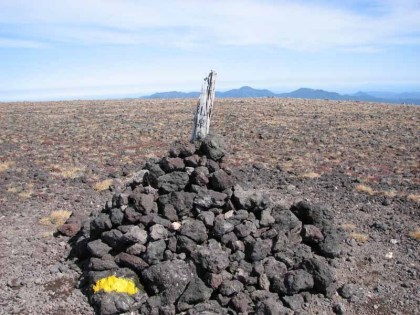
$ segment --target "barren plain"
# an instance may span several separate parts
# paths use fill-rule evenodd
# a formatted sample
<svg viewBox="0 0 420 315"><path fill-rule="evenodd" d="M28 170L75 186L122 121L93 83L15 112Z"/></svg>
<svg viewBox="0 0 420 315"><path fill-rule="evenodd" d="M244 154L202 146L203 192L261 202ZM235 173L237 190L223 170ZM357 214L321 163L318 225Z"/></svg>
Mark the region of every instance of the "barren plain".
<svg viewBox="0 0 420 315"><path fill-rule="evenodd" d="M330 300L320 297L308 303L300 314L333 314L333 308L346 314L420 314L420 252L420 107L339 101L290 99L216 99L211 129L224 137L229 149L228 165L239 180L257 188L266 190L278 199L290 204L303 199L331 205L335 213L335 224L346 230L347 238L343 245L343 256L331 261L339 286L347 284L345 294L337 294ZM94 314L87 299L77 287L79 271L76 265L66 260L70 250L67 237L53 237L57 227L70 211L87 217L92 211L99 210L112 195L109 186L118 186L126 177L142 167L148 158L164 156L173 140L190 138L196 100L130 100L0 103L0 314Z"/></svg>

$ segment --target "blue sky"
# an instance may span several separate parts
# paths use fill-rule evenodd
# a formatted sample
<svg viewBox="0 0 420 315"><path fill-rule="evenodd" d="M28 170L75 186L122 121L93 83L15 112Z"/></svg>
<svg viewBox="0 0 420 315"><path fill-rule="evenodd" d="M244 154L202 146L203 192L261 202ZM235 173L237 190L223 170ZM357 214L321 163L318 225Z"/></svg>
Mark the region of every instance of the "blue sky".
<svg viewBox="0 0 420 315"><path fill-rule="evenodd" d="M216 0L157 0L153 1L131 0L0 0L0 101L19 100L90 98L112 96L143 95L158 91L177 90L185 91L199 90L202 78L211 68L218 71L217 89L222 90L248 85L258 88L269 88L277 92L289 91L301 87L321 88L346 93L361 90L420 91L420 1L406 0L361 1L357 0L332 1Z"/></svg>

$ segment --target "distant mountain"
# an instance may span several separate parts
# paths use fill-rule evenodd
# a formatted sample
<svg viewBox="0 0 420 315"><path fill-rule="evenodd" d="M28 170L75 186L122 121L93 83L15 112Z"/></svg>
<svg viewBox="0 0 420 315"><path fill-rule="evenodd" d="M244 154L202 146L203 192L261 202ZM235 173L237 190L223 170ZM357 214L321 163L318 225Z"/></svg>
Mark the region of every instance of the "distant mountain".
<svg viewBox="0 0 420 315"><path fill-rule="evenodd" d="M172 91L168 92L163 92L155 93L149 96L144 97L144 98L155 99L162 99L181 98L197 98L201 95L200 94L199 92L185 92Z"/></svg>
<svg viewBox="0 0 420 315"><path fill-rule="evenodd" d="M224 92L218 92L217 91L216 96L221 98L226 97L242 98L243 96L244 98L251 97L273 97L277 96L276 94L266 89L255 89L251 87L247 86L244 86L238 89L234 89Z"/></svg>
<svg viewBox="0 0 420 315"><path fill-rule="evenodd" d="M420 92L408 93L394 93L378 92L374 95L360 91L354 94L340 94L335 92L331 92L320 89L301 88L291 92L285 93L280 93L276 94L269 90L265 89L257 89L247 86L242 86L244 87L223 92L216 92L216 97L221 98L249 98L268 97L291 98L316 99L343 100L361 101L370 102L398 103L415 104L420 105ZM165 92L157 93L144 97L145 98L153 99L176 98L198 98L200 93L198 92L181 92L173 91L171 92Z"/></svg>
<svg viewBox="0 0 420 315"><path fill-rule="evenodd" d="M277 94L278 97L299 98L316 99L329 99L338 100L342 99L343 96L337 93L333 92L329 92L324 90L316 89L304 88L300 88L300 89L287 93L285 93Z"/></svg>

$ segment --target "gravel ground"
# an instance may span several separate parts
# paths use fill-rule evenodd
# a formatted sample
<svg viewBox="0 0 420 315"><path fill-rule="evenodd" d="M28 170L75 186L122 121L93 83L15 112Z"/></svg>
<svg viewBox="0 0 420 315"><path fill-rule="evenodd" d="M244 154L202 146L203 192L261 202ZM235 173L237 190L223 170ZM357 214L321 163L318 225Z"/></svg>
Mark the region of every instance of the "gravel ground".
<svg viewBox="0 0 420 315"><path fill-rule="evenodd" d="M347 229L347 238L343 246L344 255L332 263L339 283L346 286L330 300L317 296L310 304L309 314L331 314L333 305L349 314L419 314L420 307L419 276L419 214L420 190L419 161L420 107L345 102L268 99L248 99L244 100L217 100L213 128L225 137L231 149L229 164L239 180L251 186L268 191L276 198L290 204L303 199L330 204L335 212L335 224ZM94 314L88 300L77 287L79 271L77 267L65 259L69 253L68 237L52 237L59 219L52 214L58 210L68 210L85 217L101 208L113 194L106 188L140 168L148 157L164 155L173 139L189 139L195 100L154 101L126 100L122 101L92 101L0 104L0 233L0 280L0 314Z"/></svg>

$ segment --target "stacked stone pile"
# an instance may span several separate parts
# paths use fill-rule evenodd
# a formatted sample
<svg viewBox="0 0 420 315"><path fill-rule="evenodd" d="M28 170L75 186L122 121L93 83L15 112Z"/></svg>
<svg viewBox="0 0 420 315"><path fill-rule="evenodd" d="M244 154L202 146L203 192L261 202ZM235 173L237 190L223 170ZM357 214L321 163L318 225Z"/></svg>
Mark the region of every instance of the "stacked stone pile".
<svg viewBox="0 0 420 315"><path fill-rule="evenodd" d="M117 191L101 212L91 217L74 238L74 249L83 269L91 302L100 314L117 314L130 311L137 311L141 314L159 315L182 314L285 314L302 313L312 294L322 294L329 296L335 292L335 280L325 257L332 258L340 255L340 235L332 225L332 212L328 207L300 202L289 208L272 200L266 192L258 190L246 190L237 184L223 161L225 149L221 140L214 136L209 136L198 145L176 142L172 147L168 156L161 159L147 162L144 168L133 177L121 191ZM91 290L97 281L111 275L132 279L140 290L134 294L100 291L95 293ZM75 222L70 220L67 229ZM61 231L67 231L65 223Z"/></svg>

